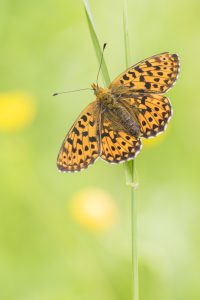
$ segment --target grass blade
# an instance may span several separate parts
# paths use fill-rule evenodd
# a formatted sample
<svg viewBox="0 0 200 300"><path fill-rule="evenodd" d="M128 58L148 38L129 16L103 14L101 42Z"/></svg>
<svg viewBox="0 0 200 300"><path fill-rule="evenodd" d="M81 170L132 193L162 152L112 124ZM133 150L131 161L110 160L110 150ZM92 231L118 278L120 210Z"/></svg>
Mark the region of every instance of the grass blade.
<svg viewBox="0 0 200 300"><path fill-rule="evenodd" d="M131 160L125 163L125 165L126 183L131 186L131 230L132 252L132 299L135 300L139 300L139 289L138 268L138 239L137 216L137 205L134 188L135 188L135 182L134 184L135 174L135 160ZM126 68L128 68L131 64L131 54L129 38L128 21L127 6L127 2L128 1L124 0L124 9L123 16L124 34L125 54Z"/></svg>
<svg viewBox="0 0 200 300"><path fill-rule="evenodd" d="M124 41L125 53L125 58L126 70L131 64L131 54L129 38L128 23L127 6L127 2L128 1L124 0L123 20ZM126 184L132 186L133 188L134 184L134 160L131 160L127 162L126 161L125 166Z"/></svg>
<svg viewBox="0 0 200 300"><path fill-rule="evenodd" d="M102 52L102 48L100 45L99 40L97 35L95 26L94 22L90 8L88 0L84 0L84 3L87 20L90 32L91 37L97 58L100 65L101 56ZM106 64L104 58L103 58L101 70L102 75L104 83L107 87L110 83L110 78ZM103 47L103 42L102 45Z"/></svg>
<svg viewBox="0 0 200 300"><path fill-rule="evenodd" d="M126 183L131 186L131 209L132 231L132 252L133 274L132 280L133 286L133 300L139 300L138 281L138 268L137 245L137 214L136 203L134 195L134 189L135 185L134 180L134 159L125 163ZM91 37L96 55L100 65L102 51L102 47L100 45L95 26L88 0L83 0L84 3L86 16L90 32ZM124 26L124 33L125 55L126 67L130 66L131 57L130 59L131 54L130 47L128 31L127 5L126 0L124 0L124 12L123 16ZM104 59L103 58L101 71L104 83L107 87L110 83L110 79L107 67Z"/></svg>

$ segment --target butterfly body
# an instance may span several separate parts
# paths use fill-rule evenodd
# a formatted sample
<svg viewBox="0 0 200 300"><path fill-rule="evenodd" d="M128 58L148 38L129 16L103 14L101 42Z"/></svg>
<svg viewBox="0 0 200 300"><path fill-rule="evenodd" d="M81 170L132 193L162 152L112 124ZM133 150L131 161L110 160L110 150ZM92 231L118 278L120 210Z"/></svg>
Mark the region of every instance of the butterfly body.
<svg viewBox="0 0 200 300"><path fill-rule="evenodd" d="M179 61L177 55L166 52L146 59L133 66L120 75L106 88L102 88L95 84L91 84L97 99L89 104L81 114L68 133L62 144L57 161L57 165L60 171L71 172L79 171L86 168L91 164L99 157L110 163L119 163L134 158L139 152L141 148L141 138L147 138L155 136L164 130L172 113L171 105L168 98L163 95L173 85L177 78L179 70Z"/></svg>
<svg viewBox="0 0 200 300"><path fill-rule="evenodd" d="M104 116L107 116L113 120L113 122L112 126L114 130L122 130L128 134L136 136L140 136L140 131L138 123L129 112L123 105L124 104L119 101L119 99L123 99L121 96L122 91L126 94L127 91L128 93L128 88L121 88L116 91L116 89L108 88L102 88L92 83L92 87L97 98L96 101L99 102L100 107L101 105L101 110Z"/></svg>

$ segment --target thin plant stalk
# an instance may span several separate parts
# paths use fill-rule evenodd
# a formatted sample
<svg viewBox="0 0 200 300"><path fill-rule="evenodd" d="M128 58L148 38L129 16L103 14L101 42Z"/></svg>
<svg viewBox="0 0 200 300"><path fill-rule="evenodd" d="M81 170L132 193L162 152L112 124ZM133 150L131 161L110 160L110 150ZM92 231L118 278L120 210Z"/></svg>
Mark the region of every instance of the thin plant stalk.
<svg viewBox="0 0 200 300"><path fill-rule="evenodd" d="M139 295L138 272L138 266L137 243L137 210L136 201L134 193L135 186L134 179L135 170L134 159L125 163L126 184L130 186L131 190L131 225L132 231L131 229L132 243L132 290L133 288L132 297L133 300L139 300ZM95 25L90 8L88 0L83 0L84 3L86 16L90 32L91 37L96 55L100 64L102 49L100 45L96 31ZM125 54L125 59L127 69L131 61L130 57L131 55L128 30L127 5L126 0L124 0L124 12L123 16L124 24L124 32ZM110 82L110 78L106 64L104 59L103 59L101 71L103 80L106 86L109 86Z"/></svg>
<svg viewBox="0 0 200 300"><path fill-rule="evenodd" d="M131 230L132 252L132 299L135 300L139 300L139 288L138 265L138 235L137 212L137 203L135 195L135 160L131 160L125 164L126 174L126 179L127 183L130 187L131 191ZM127 2L128 1L124 0L124 11L123 16L124 34L125 56L126 68L128 68L131 64L131 52L129 35L128 24Z"/></svg>
<svg viewBox="0 0 200 300"><path fill-rule="evenodd" d="M83 0L84 2L86 16L90 32L91 37L96 55L99 63L100 65L102 50L103 43L102 45L100 45L98 37L96 31L95 23L94 22L90 8L88 0ZM109 86L110 82L110 78L106 64L104 58L103 58L102 62L101 71L102 77L105 85L108 86Z"/></svg>

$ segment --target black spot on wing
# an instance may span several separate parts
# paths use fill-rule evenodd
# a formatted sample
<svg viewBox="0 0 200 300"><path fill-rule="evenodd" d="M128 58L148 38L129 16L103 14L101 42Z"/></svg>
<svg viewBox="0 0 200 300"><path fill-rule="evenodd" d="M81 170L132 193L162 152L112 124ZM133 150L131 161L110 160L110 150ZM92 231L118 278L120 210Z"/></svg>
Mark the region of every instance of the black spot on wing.
<svg viewBox="0 0 200 300"><path fill-rule="evenodd" d="M125 73L123 76L123 79L127 81L128 79L129 81L129 78Z"/></svg>
<svg viewBox="0 0 200 300"><path fill-rule="evenodd" d="M151 87L151 83L147 82L145 82L145 87L148 89L152 88Z"/></svg>
<svg viewBox="0 0 200 300"><path fill-rule="evenodd" d="M72 139L68 137L67 140L68 143L72 145L73 145L73 140Z"/></svg>
<svg viewBox="0 0 200 300"><path fill-rule="evenodd" d="M136 66L135 69L137 72L141 73L145 72L138 66Z"/></svg>
<svg viewBox="0 0 200 300"><path fill-rule="evenodd" d="M75 127L74 126L73 131L77 136L79 136L79 132L77 128Z"/></svg>
<svg viewBox="0 0 200 300"><path fill-rule="evenodd" d="M81 119L85 122L87 121L87 117L88 116L84 115L80 117L82 118Z"/></svg>
<svg viewBox="0 0 200 300"><path fill-rule="evenodd" d="M92 142L96 142L97 140L97 138L95 137L89 137L89 141Z"/></svg>

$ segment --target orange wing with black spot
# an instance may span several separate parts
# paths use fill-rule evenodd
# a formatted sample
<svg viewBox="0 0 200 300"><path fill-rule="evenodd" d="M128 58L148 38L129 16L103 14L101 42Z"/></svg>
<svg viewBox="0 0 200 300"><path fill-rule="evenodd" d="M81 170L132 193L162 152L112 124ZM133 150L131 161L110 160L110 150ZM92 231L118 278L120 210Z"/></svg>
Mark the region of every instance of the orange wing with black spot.
<svg viewBox="0 0 200 300"><path fill-rule="evenodd" d="M173 84L176 80L179 72L179 60L177 54L172 54L165 52L166 53L159 54L143 60L135 65L131 67L124 72L120 75L110 84L109 88L114 89L120 86L129 87L133 92L144 93L157 93L161 94L166 92Z"/></svg>
<svg viewBox="0 0 200 300"><path fill-rule="evenodd" d="M137 93L139 94L133 94L127 95L128 98L120 100L130 113L135 117L136 117L139 125L141 134L140 137L147 138L155 136L164 130L172 114L172 110L170 102L168 98L162 95L157 94Z"/></svg>
<svg viewBox="0 0 200 300"><path fill-rule="evenodd" d="M100 153L99 129L100 119L100 108L97 101L90 103L87 107L81 114L72 127L64 140L57 158L57 166L59 170L66 172L72 172L79 171L86 168L91 164L99 157Z"/></svg>
<svg viewBox="0 0 200 300"><path fill-rule="evenodd" d="M113 122L104 116L102 123L101 136L101 158L106 161L110 163L119 163L127 160L132 159L137 155L140 150L141 146L141 142L139 138L132 136L131 136L123 131L113 129L112 123Z"/></svg>

